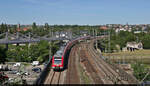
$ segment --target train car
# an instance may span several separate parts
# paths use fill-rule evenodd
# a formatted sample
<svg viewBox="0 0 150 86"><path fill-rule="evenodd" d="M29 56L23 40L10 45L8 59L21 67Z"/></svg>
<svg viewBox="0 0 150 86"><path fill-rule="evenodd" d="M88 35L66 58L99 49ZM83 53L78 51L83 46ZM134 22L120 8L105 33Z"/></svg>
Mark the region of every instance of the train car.
<svg viewBox="0 0 150 86"><path fill-rule="evenodd" d="M91 36L87 36L85 37L81 37L71 41L66 44L63 44L63 46L61 46L59 50L56 52L52 58L52 68L55 70L62 70L64 67L64 61L65 63L64 59L65 61L67 57L66 58L67 55L65 54L67 54L69 49L80 40L89 39L90 37Z"/></svg>
<svg viewBox="0 0 150 86"><path fill-rule="evenodd" d="M65 46L61 46L59 50L55 53L52 59L52 68L56 70L58 70L63 69L63 65L64 67L63 62L64 58L63 54L64 52Z"/></svg>

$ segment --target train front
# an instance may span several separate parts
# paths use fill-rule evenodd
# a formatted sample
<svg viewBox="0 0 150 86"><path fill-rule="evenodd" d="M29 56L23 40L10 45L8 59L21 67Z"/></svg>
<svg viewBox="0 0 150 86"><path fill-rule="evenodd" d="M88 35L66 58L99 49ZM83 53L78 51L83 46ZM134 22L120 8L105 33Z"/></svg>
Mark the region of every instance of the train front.
<svg viewBox="0 0 150 86"><path fill-rule="evenodd" d="M55 70L62 70L63 68L63 54L62 56L63 52L62 54L63 51L59 50L59 52L58 50L54 56L53 55L52 62L52 68Z"/></svg>

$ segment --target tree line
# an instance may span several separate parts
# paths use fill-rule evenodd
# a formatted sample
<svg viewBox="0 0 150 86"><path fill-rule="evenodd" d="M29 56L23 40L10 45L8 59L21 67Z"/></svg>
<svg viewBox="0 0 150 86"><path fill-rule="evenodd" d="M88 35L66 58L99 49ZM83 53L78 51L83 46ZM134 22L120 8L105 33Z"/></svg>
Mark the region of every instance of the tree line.
<svg viewBox="0 0 150 86"><path fill-rule="evenodd" d="M88 35L94 36L95 35L99 35L97 36L104 35L110 35L110 40L107 38L99 40L99 47L102 51L103 52L110 49L110 52L118 51L118 47L117 49L116 45L119 45L120 49L119 50L122 50L123 47L125 47L127 42L133 42L131 41L142 42L143 44L143 48L146 49L150 49L150 32L146 33L142 32L142 33L135 34L134 31L135 31L134 28L131 32L125 31L121 31L117 33L116 33L114 29L110 28L106 30L104 30L100 29L100 25L91 26L89 25L50 25L47 23L44 24L46 25L37 25L34 21L29 30L25 31L19 31L24 34L30 32L38 36L43 36L50 33L60 31L70 31L74 34L73 35L79 36L77 35L82 35L81 31L86 31ZM34 60L38 60L41 62L43 62L48 55L49 47L50 44L49 43L44 41L32 46L28 47L28 45L22 46L16 46L11 49L5 50L4 48L0 48L0 59L2 63L4 61L2 60L7 60L8 62L8 59L12 61L21 61L21 60L25 61L30 62ZM12 26L2 23L0 26L0 33L9 32L13 34L14 33L16 33L18 28L17 25L12 25ZM56 45L57 44L52 44L54 48L52 50L56 51L58 49ZM7 57L7 59L3 59L5 58L3 57ZM109 47L109 42L110 42L110 46Z"/></svg>
<svg viewBox="0 0 150 86"><path fill-rule="evenodd" d="M23 46L9 45L9 49L7 50L3 47L5 46L0 46L0 63L5 63L6 61L9 62L26 62L39 61L41 63L47 61L48 61L49 57L50 59L50 54L51 56L55 54L55 53L59 48L58 44L57 42L53 42L49 43L48 41L40 41L39 43L33 44L29 45L31 44L27 44ZM52 50L50 53L50 49Z"/></svg>
<svg viewBox="0 0 150 86"><path fill-rule="evenodd" d="M150 49L150 35L149 31L148 33L143 32L139 33L134 33L133 31L131 32L125 31L121 31L118 33L117 33L113 30L108 30L106 31L108 36L109 35L110 35L110 39L109 41L109 36L108 38L99 40L99 47L104 53L106 49L108 51L110 48L110 52L118 51L123 49L125 47L126 47L127 42L137 42L137 43L141 42L143 45L143 49ZM117 45L119 46L119 50L118 49ZM109 43L110 41L110 46L109 47ZM111 32L110 33L110 34L107 33Z"/></svg>

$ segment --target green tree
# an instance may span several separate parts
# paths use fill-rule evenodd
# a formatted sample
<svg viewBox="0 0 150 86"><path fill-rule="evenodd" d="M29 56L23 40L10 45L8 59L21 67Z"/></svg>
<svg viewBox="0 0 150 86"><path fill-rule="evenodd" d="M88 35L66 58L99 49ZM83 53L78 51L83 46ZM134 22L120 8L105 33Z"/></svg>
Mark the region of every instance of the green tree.
<svg viewBox="0 0 150 86"><path fill-rule="evenodd" d="M150 33L150 26L148 26L147 29L148 33Z"/></svg>
<svg viewBox="0 0 150 86"><path fill-rule="evenodd" d="M44 28L47 29L49 29L49 27L48 23L45 23L45 24Z"/></svg>
<svg viewBox="0 0 150 86"><path fill-rule="evenodd" d="M0 47L0 64L3 63L3 64L7 61L6 57L7 59L6 53L6 49L5 49L2 47Z"/></svg>
<svg viewBox="0 0 150 86"><path fill-rule="evenodd" d="M132 67L134 71L133 73L135 77L139 80L142 80L149 71L150 70L146 70L146 66L145 65L140 63L141 62L137 62L137 63L132 64ZM150 75L148 75L148 77L143 81L149 81L150 79Z"/></svg>
<svg viewBox="0 0 150 86"><path fill-rule="evenodd" d="M57 44L56 43L52 41L51 43L50 41L50 46L52 55L54 55L59 48Z"/></svg>
<svg viewBox="0 0 150 86"><path fill-rule="evenodd" d="M150 49L150 43L149 45L150 41L150 35L148 34L144 35L142 38L143 48L146 49Z"/></svg>
<svg viewBox="0 0 150 86"><path fill-rule="evenodd" d="M32 29L37 29L37 26L35 22L33 22L32 27Z"/></svg>
<svg viewBox="0 0 150 86"><path fill-rule="evenodd" d="M7 28L8 30L7 25L8 24L3 24L3 22L0 27L0 33L3 33L8 31Z"/></svg>
<svg viewBox="0 0 150 86"><path fill-rule="evenodd" d="M134 34L130 32L126 31L120 31L118 34L111 36L111 41L112 39L115 43L120 45L121 49L126 46L127 41L128 42L131 42L136 40L136 36L134 36Z"/></svg>
<svg viewBox="0 0 150 86"><path fill-rule="evenodd" d="M38 56L37 60L41 61L39 62L45 62L43 61L48 60L49 56L49 43L46 41L40 41L38 45L39 56Z"/></svg>
<svg viewBox="0 0 150 86"><path fill-rule="evenodd" d="M13 25L11 29L10 27L10 33L13 34L13 33L17 32L17 25Z"/></svg>

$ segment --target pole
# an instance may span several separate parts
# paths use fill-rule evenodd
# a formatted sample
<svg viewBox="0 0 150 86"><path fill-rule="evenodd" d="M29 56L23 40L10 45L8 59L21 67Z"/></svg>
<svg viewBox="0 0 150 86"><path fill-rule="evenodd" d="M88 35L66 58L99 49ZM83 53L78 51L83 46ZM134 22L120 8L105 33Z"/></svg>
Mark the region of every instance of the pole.
<svg viewBox="0 0 150 86"><path fill-rule="evenodd" d="M97 31L96 29L96 50L98 48L98 44L97 43L98 43L97 40Z"/></svg>
<svg viewBox="0 0 150 86"><path fill-rule="evenodd" d="M93 38L94 36L94 28L93 30Z"/></svg>
<svg viewBox="0 0 150 86"><path fill-rule="evenodd" d="M51 44L52 42L50 40L49 52L49 61L50 63L51 55Z"/></svg>
<svg viewBox="0 0 150 86"><path fill-rule="evenodd" d="M141 81L141 83L145 80L150 73L150 70Z"/></svg>
<svg viewBox="0 0 150 86"><path fill-rule="evenodd" d="M108 50L110 54L110 30L109 32L109 37L108 42L109 40L108 44L109 42L108 46Z"/></svg>
<svg viewBox="0 0 150 86"><path fill-rule="evenodd" d="M55 28L52 28L51 33L52 33L51 35L53 38L53 29Z"/></svg>

